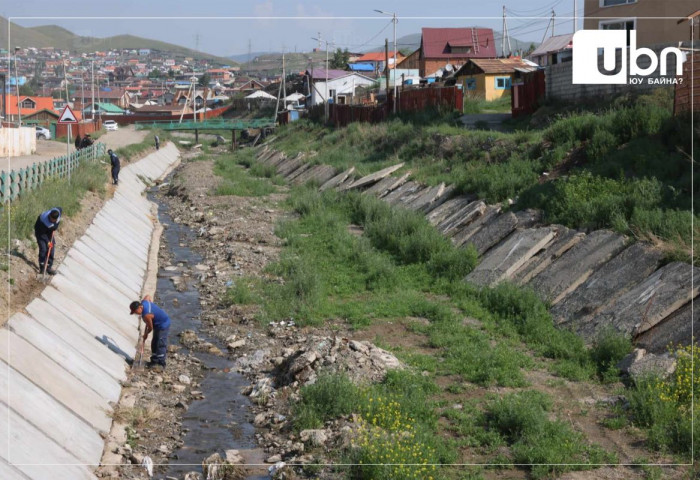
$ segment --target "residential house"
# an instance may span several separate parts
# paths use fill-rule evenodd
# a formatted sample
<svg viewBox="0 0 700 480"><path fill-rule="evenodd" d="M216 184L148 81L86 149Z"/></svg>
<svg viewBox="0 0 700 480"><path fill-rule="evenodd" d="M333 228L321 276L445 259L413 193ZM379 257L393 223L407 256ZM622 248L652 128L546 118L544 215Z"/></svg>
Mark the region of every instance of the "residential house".
<svg viewBox="0 0 700 480"><path fill-rule="evenodd" d="M109 90L101 89L98 93L99 98L102 103L110 103L124 109L128 108L129 104L135 100L136 94L125 89L113 88Z"/></svg>
<svg viewBox="0 0 700 480"><path fill-rule="evenodd" d="M327 101L341 104L350 103L356 92L356 88L374 85L376 81L369 77L354 72L332 69L328 70L316 68L305 72L306 79L305 83L310 86L310 102L306 103L312 105L322 104Z"/></svg>
<svg viewBox="0 0 700 480"><path fill-rule="evenodd" d="M510 95L512 79L517 68L532 70L531 65L518 58L509 58L507 59L471 59L456 72L454 76L459 84L463 84L463 90L466 95L491 101L498 99L505 95Z"/></svg>
<svg viewBox="0 0 700 480"><path fill-rule="evenodd" d="M265 85L261 82L254 79L248 78L242 78L240 77L235 79L233 89L235 92L250 93L257 90L261 90L265 88Z"/></svg>
<svg viewBox="0 0 700 480"><path fill-rule="evenodd" d="M471 27L467 28L422 28L421 44L419 48L418 67L421 77L427 76L448 64L460 66L473 58L496 58L497 56L494 39L493 29ZM401 65L401 68L416 68L409 65Z"/></svg>
<svg viewBox="0 0 700 480"><path fill-rule="evenodd" d="M185 107L178 105L147 105L139 108L134 111L135 114L152 116L156 117L160 116L169 115L175 116L176 115L180 115L184 112L186 114L192 114L192 110L189 105Z"/></svg>
<svg viewBox="0 0 700 480"><path fill-rule="evenodd" d="M690 32L687 24L677 22L698 9L698 0L669 0L665 1L653 0L584 0L584 29L605 30L637 30L637 46L646 46L670 44L677 45L679 41L691 41Z"/></svg>
<svg viewBox="0 0 700 480"><path fill-rule="evenodd" d="M565 62L572 62L573 33L554 36L548 38L527 57L540 66L545 66L557 64Z"/></svg>
<svg viewBox="0 0 700 480"><path fill-rule="evenodd" d="M208 69L207 71L212 81L216 82L223 83L227 82L231 80L231 74L228 70L224 69Z"/></svg>
<svg viewBox="0 0 700 480"><path fill-rule="evenodd" d="M53 98L49 97L33 96L20 96L18 101L18 97L14 95L5 95L6 114L7 118L4 121L13 122L17 122L20 114L24 122L24 118L28 116L36 113L42 110L54 110Z"/></svg>
<svg viewBox="0 0 700 480"><path fill-rule="evenodd" d="M88 116L92 115L93 107L95 115L107 114L112 115L116 115L125 114L124 109L110 103L102 102L96 102L93 104L91 103L86 105L86 106L83 110L83 115Z"/></svg>
<svg viewBox="0 0 700 480"><path fill-rule="evenodd" d="M378 75L385 70L386 56L386 52L369 52L357 59L353 64L368 64L372 65L374 73ZM390 69L394 68L394 52L389 52L389 58L388 63ZM396 51L396 60L397 64L402 61L406 56L401 53ZM358 71L358 69L354 69L351 67L352 70Z"/></svg>

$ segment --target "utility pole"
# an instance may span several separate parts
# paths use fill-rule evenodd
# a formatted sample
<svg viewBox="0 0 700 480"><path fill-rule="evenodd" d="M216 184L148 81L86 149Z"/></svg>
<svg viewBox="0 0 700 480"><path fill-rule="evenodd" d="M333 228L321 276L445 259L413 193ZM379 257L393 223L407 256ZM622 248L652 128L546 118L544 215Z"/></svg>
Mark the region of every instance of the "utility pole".
<svg viewBox="0 0 700 480"><path fill-rule="evenodd" d="M17 61L17 56L19 47L15 47L15 52L14 50L15 56L15 80L17 95L18 120L18 127L21 127L21 105L20 98L19 83L19 79ZM8 64L8 70L11 68Z"/></svg>
<svg viewBox="0 0 700 480"><path fill-rule="evenodd" d="M552 11L552 20L551 18L552 25L552 29L551 36L552 38L555 34L555 19L556 15L553 9Z"/></svg>
<svg viewBox="0 0 700 480"><path fill-rule="evenodd" d="M506 9L505 5L503 5L502 16L503 16L502 23L502 57L505 57L505 52L506 30Z"/></svg>
<svg viewBox="0 0 700 480"><path fill-rule="evenodd" d="M91 92L92 90L91 99L91 118L93 123L94 123L95 117L94 112L95 114L95 108L94 101L95 103L94 76L94 58L91 65L92 80L91 78Z"/></svg>
<svg viewBox="0 0 700 480"><path fill-rule="evenodd" d="M386 92L387 100L388 102L389 88L389 78L390 72L389 74L388 61L389 57L388 52L388 39L385 38L385 63L386 67L385 71L386 83Z"/></svg>
<svg viewBox="0 0 700 480"><path fill-rule="evenodd" d="M573 33L576 33L577 29L577 0L574 0L574 6L573 23L574 21L573 28Z"/></svg>

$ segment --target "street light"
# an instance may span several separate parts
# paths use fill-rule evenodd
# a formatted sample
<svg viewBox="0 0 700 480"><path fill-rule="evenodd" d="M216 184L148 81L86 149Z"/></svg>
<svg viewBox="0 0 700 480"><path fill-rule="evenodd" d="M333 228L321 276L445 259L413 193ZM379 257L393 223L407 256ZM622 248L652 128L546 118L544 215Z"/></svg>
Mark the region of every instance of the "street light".
<svg viewBox="0 0 700 480"><path fill-rule="evenodd" d="M326 57L325 80L325 87L324 110L324 119L327 123L329 114L328 109L328 65L329 61L328 54L328 48L329 42L326 40L324 40L326 45ZM321 39L312 37L311 39L319 42L323 41Z"/></svg>
<svg viewBox="0 0 700 480"><path fill-rule="evenodd" d="M394 37L393 45L394 49L394 81L393 104L393 113L396 114L397 103L397 87L396 83L397 79L396 74L397 63L397 59L396 30L397 18L395 12L391 13L380 10L375 9L374 11L381 14L386 15L392 16L393 29L394 29L393 33ZM387 64L387 70L389 67ZM387 89L388 91L388 84Z"/></svg>

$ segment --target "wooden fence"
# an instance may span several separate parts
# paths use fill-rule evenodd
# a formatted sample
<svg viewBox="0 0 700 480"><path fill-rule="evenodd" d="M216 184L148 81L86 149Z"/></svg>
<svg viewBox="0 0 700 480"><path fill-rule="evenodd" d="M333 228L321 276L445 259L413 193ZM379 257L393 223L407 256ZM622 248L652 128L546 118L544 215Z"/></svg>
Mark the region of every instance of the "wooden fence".
<svg viewBox="0 0 700 480"><path fill-rule="evenodd" d="M700 112L700 52L693 55L689 55L684 65L683 76L678 78L678 83L675 88L674 111L674 115L679 115L684 113L688 113L693 109Z"/></svg>
<svg viewBox="0 0 700 480"><path fill-rule="evenodd" d="M34 126L29 127L13 128L0 127L0 157L30 155L36 151L36 131Z"/></svg>
<svg viewBox="0 0 700 480"><path fill-rule="evenodd" d="M95 162L105 154L106 146L102 143L96 143L89 147L74 152L70 154L20 169L13 170L8 173L3 170L0 174L0 202L4 203L15 199L24 193L40 187L43 182L53 178L61 178L66 176L85 162Z"/></svg>

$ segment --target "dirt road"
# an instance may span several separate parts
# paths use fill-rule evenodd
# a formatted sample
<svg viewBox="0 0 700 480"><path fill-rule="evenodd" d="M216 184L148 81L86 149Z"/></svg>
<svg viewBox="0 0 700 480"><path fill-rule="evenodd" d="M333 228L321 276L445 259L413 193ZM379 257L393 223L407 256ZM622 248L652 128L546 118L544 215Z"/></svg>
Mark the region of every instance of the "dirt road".
<svg viewBox="0 0 700 480"><path fill-rule="evenodd" d="M133 144L142 142L148 132L144 131L137 131L133 125L129 125L124 127L120 127L118 131L110 131L101 136L98 141L106 144L108 149L116 149Z"/></svg>

